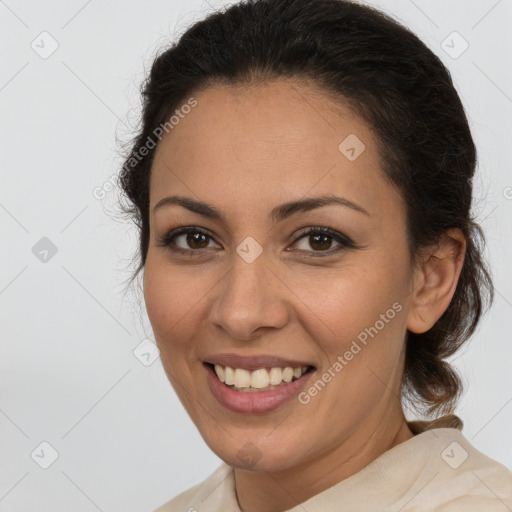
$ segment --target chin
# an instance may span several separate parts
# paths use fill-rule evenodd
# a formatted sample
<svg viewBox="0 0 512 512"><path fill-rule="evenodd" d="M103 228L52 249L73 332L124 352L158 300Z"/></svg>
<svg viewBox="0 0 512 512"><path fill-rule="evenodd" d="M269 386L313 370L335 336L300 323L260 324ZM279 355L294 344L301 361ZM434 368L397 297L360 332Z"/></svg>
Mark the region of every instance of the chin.
<svg viewBox="0 0 512 512"><path fill-rule="evenodd" d="M286 470L298 462L290 458L290 453L297 453L300 448L294 448L281 443L277 446L268 445L264 447L253 437L252 440L248 439L239 442L229 441L229 449L225 443L221 446L209 446L215 454L227 464L236 468L253 471L270 472L277 472Z"/></svg>

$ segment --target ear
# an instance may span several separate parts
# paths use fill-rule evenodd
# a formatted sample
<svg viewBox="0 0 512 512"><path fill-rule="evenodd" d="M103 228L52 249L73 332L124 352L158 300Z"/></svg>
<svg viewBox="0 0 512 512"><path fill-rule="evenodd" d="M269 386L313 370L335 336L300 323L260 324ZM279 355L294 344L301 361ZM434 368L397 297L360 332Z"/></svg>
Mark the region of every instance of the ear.
<svg viewBox="0 0 512 512"><path fill-rule="evenodd" d="M414 333L422 333L428 331L437 321L448 307L455 291L463 265L466 248L466 240L460 228L454 228L445 233L439 243L424 250L420 265L415 272L415 284L412 294L412 298L406 326L408 330Z"/></svg>

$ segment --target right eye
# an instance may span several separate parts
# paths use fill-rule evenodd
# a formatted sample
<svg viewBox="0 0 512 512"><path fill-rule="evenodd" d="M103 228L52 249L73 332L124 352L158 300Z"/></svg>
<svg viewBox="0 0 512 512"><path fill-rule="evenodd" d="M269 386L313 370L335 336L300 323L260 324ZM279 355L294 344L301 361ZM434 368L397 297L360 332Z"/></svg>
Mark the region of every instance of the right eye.
<svg viewBox="0 0 512 512"><path fill-rule="evenodd" d="M177 229L170 232L162 238L158 240L160 246L166 247L170 252L181 254L188 254L191 256L195 253L201 252L207 248L209 240L210 241L214 239L205 231L196 227L191 226ZM178 239L182 238L182 242L185 246L180 246L175 243Z"/></svg>

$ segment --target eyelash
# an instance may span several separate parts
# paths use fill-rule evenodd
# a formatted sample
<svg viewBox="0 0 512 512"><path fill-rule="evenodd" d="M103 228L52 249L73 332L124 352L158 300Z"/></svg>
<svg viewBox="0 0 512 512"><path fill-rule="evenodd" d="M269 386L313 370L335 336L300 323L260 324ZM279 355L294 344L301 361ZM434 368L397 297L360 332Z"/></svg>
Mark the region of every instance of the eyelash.
<svg viewBox="0 0 512 512"><path fill-rule="evenodd" d="M327 235L340 244L338 248L334 250L318 251L304 251L307 253L313 253L306 257L322 257L331 255L347 248L356 248L355 244L347 237L329 228L323 227L315 227L301 234L293 243L294 244L303 238L313 235ZM159 246L165 247L174 254L185 254L192 257L197 253L201 253L208 249L185 249L173 247L172 245L175 238L181 235L193 233L195 234L199 233L205 236L211 240L213 240L212 236L202 229L191 226L178 229L170 232L162 238L158 239Z"/></svg>

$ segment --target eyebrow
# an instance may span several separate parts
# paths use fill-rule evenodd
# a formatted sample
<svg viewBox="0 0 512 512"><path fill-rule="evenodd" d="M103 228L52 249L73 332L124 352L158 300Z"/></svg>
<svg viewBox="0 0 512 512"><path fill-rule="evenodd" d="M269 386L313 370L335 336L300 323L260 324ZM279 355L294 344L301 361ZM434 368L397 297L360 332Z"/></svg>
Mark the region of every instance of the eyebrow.
<svg viewBox="0 0 512 512"><path fill-rule="evenodd" d="M369 217L371 216L366 209L350 200L340 197L332 195L325 195L319 197L309 198L288 202L275 207L270 213L271 219L275 222L279 222L298 212L304 212L330 205L338 205L350 208ZM205 202L182 196L177 195L166 197L160 200L153 208L153 214L162 207L169 205L178 205L198 214L206 217L225 221L225 215L223 211Z"/></svg>

